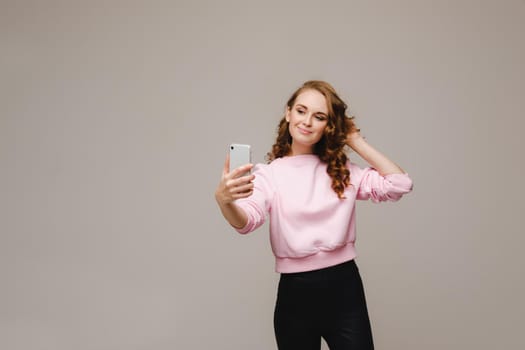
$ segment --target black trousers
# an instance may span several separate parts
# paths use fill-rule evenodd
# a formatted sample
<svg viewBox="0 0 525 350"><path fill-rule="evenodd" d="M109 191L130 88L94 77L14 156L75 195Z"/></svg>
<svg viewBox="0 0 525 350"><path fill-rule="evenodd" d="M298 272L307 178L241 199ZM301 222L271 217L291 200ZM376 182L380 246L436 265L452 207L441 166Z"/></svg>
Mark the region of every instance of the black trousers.
<svg viewBox="0 0 525 350"><path fill-rule="evenodd" d="M324 338L331 350L353 349L364 350L373 350L373 342L371 329L362 281L356 263L352 260L335 266L318 270L305 272L281 274L279 284L274 316L274 327L277 344L280 350L319 350L321 346L321 337Z"/></svg>

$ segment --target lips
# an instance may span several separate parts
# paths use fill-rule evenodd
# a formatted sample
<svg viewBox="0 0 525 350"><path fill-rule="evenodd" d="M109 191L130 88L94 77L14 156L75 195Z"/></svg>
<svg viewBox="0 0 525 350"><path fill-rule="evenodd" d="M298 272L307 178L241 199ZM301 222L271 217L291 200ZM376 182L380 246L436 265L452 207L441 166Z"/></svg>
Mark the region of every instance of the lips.
<svg viewBox="0 0 525 350"><path fill-rule="evenodd" d="M297 127L297 128L301 134L303 134L308 135L312 133L313 132L304 129L300 127Z"/></svg>

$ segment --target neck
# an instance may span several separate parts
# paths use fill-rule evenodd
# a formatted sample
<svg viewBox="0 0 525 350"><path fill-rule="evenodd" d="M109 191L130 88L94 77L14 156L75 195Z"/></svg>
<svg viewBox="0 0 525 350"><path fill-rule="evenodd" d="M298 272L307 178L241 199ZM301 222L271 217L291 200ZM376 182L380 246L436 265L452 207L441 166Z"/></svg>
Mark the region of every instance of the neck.
<svg viewBox="0 0 525 350"><path fill-rule="evenodd" d="M313 146L297 145L292 142L290 151L288 155L291 156L300 155L311 154L315 153L313 151Z"/></svg>

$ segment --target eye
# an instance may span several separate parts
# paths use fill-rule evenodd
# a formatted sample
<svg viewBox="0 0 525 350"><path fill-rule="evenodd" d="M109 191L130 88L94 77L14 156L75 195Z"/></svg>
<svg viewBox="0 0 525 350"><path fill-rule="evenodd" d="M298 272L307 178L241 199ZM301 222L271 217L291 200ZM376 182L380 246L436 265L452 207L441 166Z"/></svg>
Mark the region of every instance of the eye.
<svg viewBox="0 0 525 350"><path fill-rule="evenodd" d="M315 118L320 121L325 121L326 119L326 117L322 115L316 115Z"/></svg>
<svg viewBox="0 0 525 350"><path fill-rule="evenodd" d="M303 109L299 108L297 108L296 111L300 114L304 114L305 112Z"/></svg>

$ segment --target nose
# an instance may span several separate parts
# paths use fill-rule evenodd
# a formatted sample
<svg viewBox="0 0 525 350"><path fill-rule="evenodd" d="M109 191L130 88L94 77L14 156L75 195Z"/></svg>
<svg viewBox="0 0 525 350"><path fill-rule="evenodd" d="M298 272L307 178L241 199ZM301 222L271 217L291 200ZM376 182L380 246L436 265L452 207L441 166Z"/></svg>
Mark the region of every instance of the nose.
<svg viewBox="0 0 525 350"><path fill-rule="evenodd" d="M303 120L303 124L306 126L311 126L312 120L312 114L308 113L307 113L304 118Z"/></svg>

